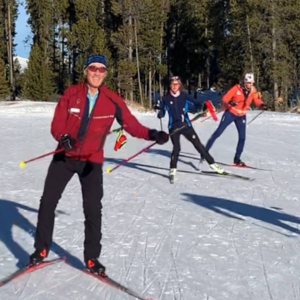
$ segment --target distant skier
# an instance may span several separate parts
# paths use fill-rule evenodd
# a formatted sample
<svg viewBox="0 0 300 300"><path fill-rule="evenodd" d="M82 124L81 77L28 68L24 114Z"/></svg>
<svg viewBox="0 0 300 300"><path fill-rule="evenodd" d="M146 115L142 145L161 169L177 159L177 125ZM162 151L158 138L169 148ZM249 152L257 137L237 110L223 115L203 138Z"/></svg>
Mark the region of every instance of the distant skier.
<svg viewBox="0 0 300 300"><path fill-rule="evenodd" d="M156 141L159 145L167 142L169 137L167 133L142 126L131 113L122 98L105 86L103 82L107 75L107 60L105 56L99 55L92 55L84 65L85 83L72 86L67 89L57 105L51 127L52 136L59 142L58 148L63 148L64 152L54 156L48 170L43 193L40 203L37 227L34 246L36 250L30 257L30 264L40 264L48 255L52 239L56 207L67 184L75 173L79 176L82 191L85 220L84 260L87 268L93 273L101 274L105 272L105 267L98 261L101 251L101 231L102 209L101 200L103 196L103 179L102 170L105 140L116 117L122 127L133 136L142 139ZM125 144L123 139L121 143Z"/></svg>
<svg viewBox="0 0 300 300"><path fill-rule="evenodd" d="M229 124L235 122L239 137L235 155L234 158L234 164L238 166L245 166L245 164L240 158L243 151L246 137L246 115L248 112L250 105L254 102L256 106L263 110L267 110L268 108L266 104L261 100L261 95L254 86L254 74L249 73L244 76L244 82L238 84L233 87L223 96L222 100L227 106L226 110L222 117L221 121L217 129L213 134L208 141L206 146L206 150L209 151L217 138L222 134Z"/></svg>
<svg viewBox="0 0 300 300"><path fill-rule="evenodd" d="M195 112L199 110L199 104L189 95L183 92L182 91L182 84L180 79L177 75L170 78L170 90L168 94L163 97L157 117L162 119L167 111L169 115L169 133L172 134L170 137L173 144L173 150L171 155L170 168L170 173L169 173L171 182L173 182L177 169L177 165L179 154L181 149L180 144L180 136L183 135L187 140L191 142L200 155L206 160L212 170L221 174L225 171L217 165L211 155L207 151L194 130L189 118L188 112ZM179 130L177 134L176 130L183 127L184 129Z"/></svg>

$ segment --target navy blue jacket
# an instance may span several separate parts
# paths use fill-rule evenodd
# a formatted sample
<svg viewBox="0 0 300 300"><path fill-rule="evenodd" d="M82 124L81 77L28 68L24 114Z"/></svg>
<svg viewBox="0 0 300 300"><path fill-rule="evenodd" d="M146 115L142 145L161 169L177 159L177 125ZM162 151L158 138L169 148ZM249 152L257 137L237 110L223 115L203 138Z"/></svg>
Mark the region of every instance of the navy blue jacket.
<svg viewBox="0 0 300 300"><path fill-rule="evenodd" d="M194 113L200 110L201 105L193 98L189 95L181 91L181 94L177 97L173 97L170 93L163 97L162 101L160 104L160 109L158 113L158 118L163 118L167 110L169 117L169 125L168 127L170 131L174 130L183 126L188 126L188 127L192 126L187 112Z"/></svg>

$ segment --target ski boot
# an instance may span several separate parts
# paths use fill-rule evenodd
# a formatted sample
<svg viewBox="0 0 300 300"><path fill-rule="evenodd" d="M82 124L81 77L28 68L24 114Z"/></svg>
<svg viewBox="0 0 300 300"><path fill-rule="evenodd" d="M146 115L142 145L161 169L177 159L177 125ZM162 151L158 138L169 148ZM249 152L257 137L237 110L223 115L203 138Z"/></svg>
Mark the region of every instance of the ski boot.
<svg viewBox="0 0 300 300"><path fill-rule="evenodd" d="M105 270L106 270L105 266L104 266L99 262L97 258L93 258L86 261L85 262L87 268L91 273L103 276L105 275Z"/></svg>
<svg viewBox="0 0 300 300"><path fill-rule="evenodd" d="M244 167L247 165L240 159L234 159L234 165L235 165L239 167Z"/></svg>
<svg viewBox="0 0 300 300"><path fill-rule="evenodd" d="M209 165L210 168L214 171L219 174L221 174L225 173L224 169L221 168L221 167L214 163L214 164Z"/></svg>
<svg viewBox="0 0 300 300"><path fill-rule="evenodd" d="M43 251L37 250L36 249L34 253L30 255L30 261L28 265L29 266L35 266L43 262L43 261L48 255L48 253L46 249L41 250Z"/></svg>
<svg viewBox="0 0 300 300"><path fill-rule="evenodd" d="M170 169L169 175L170 183L173 184L175 180L175 177L177 169L175 168L171 168L173 169Z"/></svg>

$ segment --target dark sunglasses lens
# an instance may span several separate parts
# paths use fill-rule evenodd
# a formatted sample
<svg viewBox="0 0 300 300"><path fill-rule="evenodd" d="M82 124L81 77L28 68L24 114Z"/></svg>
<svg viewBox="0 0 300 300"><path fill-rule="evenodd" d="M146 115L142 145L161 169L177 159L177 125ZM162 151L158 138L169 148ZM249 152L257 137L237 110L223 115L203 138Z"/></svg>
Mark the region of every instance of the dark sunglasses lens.
<svg viewBox="0 0 300 300"><path fill-rule="evenodd" d="M92 72L96 72L98 69L100 73L102 73L106 72L106 68L104 67L99 67L99 68L95 66L90 66L88 69Z"/></svg>

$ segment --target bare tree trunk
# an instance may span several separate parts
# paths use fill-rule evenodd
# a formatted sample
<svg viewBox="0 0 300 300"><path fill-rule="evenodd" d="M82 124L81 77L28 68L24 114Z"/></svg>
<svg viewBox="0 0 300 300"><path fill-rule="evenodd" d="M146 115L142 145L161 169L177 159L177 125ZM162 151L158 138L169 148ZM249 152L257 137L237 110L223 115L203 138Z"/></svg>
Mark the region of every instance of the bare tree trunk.
<svg viewBox="0 0 300 300"><path fill-rule="evenodd" d="M144 105L142 89L140 73L139 58L138 46L137 33L137 23L135 17L134 20L134 27L135 41L136 59L137 68L138 76L138 80L140 96L140 102L143 107Z"/></svg>
<svg viewBox="0 0 300 300"><path fill-rule="evenodd" d="M10 0L8 0L7 3L7 20L6 24L7 46L8 57L9 63L9 70L10 80L11 92L12 92L11 96L11 100L15 100L15 86L14 73L14 69L12 43L11 23L11 15Z"/></svg>
<svg viewBox="0 0 300 300"><path fill-rule="evenodd" d="M65 54L65 33L64 26L62 21L60 21L61 31L61 70L62 77L61 79L62 85L61 87L63 91L65 88L66 80L65 76L66 76Z"/></svg>
<svg viewBox="0 0 300 300"><path fill-rule="evenodd" d="M247 30L247 35L249 47L250 58L251 66L251 70L253 74L254 72L254 64L253 55L251 39L251 33L249 23L248 14L246 14L246 18Z"/></svg>
<svg viewBox="0 0 300 300"><path fill-rule="evenodd" d="M153 108L152 107L152 72L150 67L149 74L149 109Z"/></svg>
<svg viewBox="0 0 300 300"><path fill-rule="evenodd" d="M288 111L288 89L287 85L285 85L284 92L284 99L285 111Z"/></svg>
<svg viewBox="0 0 300 300"><path fill-rule="evenodd" d="M278 101L277 103L278 95L278 84L276 76L276 61L277 59L276 54L277 49L276 36L275 17L275 5L274 0L272 0L272 46L273 72L273 95L274 99L273 100L275 111L279 110L278 109Z"/></svg>
<svg viewBox="0 0 300 300"><path fill-rule="evenodd" d="M129 38L129 62L132 62L133 60L133 55L132 38L132 17L130 13L129 18L129 25L130 29ZM133 79L131 76L130 81L130 89L129 93L130 101L133 101Z"/></svg>
<svg viewBox="0 0 300 300"><path fill-rule="evenodd" d="M145 98L147 98L147 78L145 74L145 78L144 89Z"/></svg>
<svg viewBox="0 0 300 300"><path fill-rule="evenodd" d="M201 89L202 85L201 73L198 73L198 85L197 83L199 89L200 87Z"/></svg>
<svg viewBox="0 0 300 300"><path fill-rule="evenodd" d="M211 87L210 86L210 64L209 49L207 48L206 66L206 71L207 75L206 73L207 79L207 88ZM205 31L205 36L207 39L208 33L208 29L206 26ZM208 19L206 17L206 24L208 23Z"/></svg>
<svg viewBox="0 0 300 300"><path fill-rule="evenodd" d="M119 80L118 79L117 88L118 94L121 95L121 85Z"/></svg>
<svg viewBox="0 0 300 300"><path fill-rule="evenodd" d="M160 67L162 63L162 52L163 38L163 34L164 24L165 23L161 22L161 26L160 43L160 49L159 62ZM159 74L159 90L160 96L162 99L163 93L162 80L161 71L160 69Z"/></svg>

